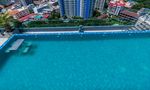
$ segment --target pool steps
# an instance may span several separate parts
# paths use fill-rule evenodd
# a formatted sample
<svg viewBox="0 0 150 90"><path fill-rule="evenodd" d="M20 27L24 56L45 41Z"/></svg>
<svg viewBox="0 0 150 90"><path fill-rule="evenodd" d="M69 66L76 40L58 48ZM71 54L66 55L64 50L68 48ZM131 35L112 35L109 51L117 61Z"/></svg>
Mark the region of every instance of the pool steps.
<svg viewBox="0 0 150 90"><path fill-rule="evenodd" d="M28 53L29 50L32 44L31 42L27 42L24 47L22 53L24 54Z"/></svg>
<svg viewBox="0 0 150 90"><path fill-rule="evenodd" d="M24 39L17 39L12 45L11 47L6 50L6 53L9 53L10 51L14 51L18 49L21 45L23 43Z"/></svg>
<svg viewBox="0 0 150 90"><path fill-rule="evenodd" d="M26 54L29 50L31 48L27 47L21 52L24 54Z"/></svg>

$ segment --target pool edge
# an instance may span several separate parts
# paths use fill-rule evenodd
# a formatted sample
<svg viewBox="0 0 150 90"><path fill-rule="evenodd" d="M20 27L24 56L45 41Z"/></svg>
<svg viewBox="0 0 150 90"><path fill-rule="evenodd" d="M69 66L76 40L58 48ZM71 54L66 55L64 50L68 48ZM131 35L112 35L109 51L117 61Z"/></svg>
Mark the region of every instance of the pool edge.
<svg viewBox="0 0 150 90"><path fill-rule="evenodd" d="M96 35L94 34L104 35L109 34L110 35L125 34L131 35L134 34L150 34L150 30L146 30L142 31L125 31L111 32L69 32L65 33L67 32L61 33L63 32L59 33L60 32L56 33L45 33L31 34L33 33L27 34L22 33L24 34L13 34L11 37L7 38L9 39L7 40L0 46L0 50L2 50L14 37L19 36L32 36L47 35L91 35L89 34L93 35L91 34Z"/></svg>

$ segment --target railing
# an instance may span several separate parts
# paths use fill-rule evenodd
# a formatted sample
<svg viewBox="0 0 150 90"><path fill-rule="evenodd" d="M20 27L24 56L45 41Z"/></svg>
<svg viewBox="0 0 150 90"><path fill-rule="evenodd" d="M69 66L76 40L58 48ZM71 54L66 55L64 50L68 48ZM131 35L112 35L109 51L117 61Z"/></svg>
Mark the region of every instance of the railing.
<svg viewBox="0 0 150 90"><path fill-rule="evenodd" d="M78 31L82 28L84 31L88 31L92 30L90 31L95 30L127 30L127 29L132 27L134 25L120 25L118 26L84 26L80 27L82 26L67 27L42 27L28 28L23 28L22 30L25 32L36 32L40 31L44 32L47 31L45 32L50 31Z"/></svg>

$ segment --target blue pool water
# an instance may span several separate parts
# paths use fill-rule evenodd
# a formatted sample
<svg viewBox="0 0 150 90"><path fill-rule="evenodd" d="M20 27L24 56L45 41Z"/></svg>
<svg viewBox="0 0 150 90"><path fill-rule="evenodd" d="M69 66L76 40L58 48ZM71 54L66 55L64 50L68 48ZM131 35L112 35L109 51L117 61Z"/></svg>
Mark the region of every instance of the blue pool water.
<svg viewBox="0 0 150 90"><path fill-rule="evenodd" d="M1 62L0 67L0 90L150 90L150 37L146 37L144 38L125 38L103 39L89 39L65 40L61 40L43 39L35 38L25 39L25 42L32 43L32 46L27 54L23 54L21 47L17 52L1 54L0 58Z"/></svg>

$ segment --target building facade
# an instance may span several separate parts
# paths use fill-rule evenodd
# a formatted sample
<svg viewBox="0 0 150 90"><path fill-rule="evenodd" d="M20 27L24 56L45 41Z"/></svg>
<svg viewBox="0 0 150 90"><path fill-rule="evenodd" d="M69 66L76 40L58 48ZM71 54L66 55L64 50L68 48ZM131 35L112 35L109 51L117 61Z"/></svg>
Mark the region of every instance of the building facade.
<svg viewBox="0 0 150 90"><path fill-rule="evenodd" d="M144 15L140 17L139 18L136 24L135 25L136 28L142 30L150 30L150 14L145 14L147 15Z"/></svg>
<svg viewBox="0 0 150 90"><path fill-rule="evenodd" d="M60 6L60 10L61 16L74 17L72 16L84 17L82 18L87 19L92 16L95 3L95 0L58 0Z"/></svg>
<svg viewBox="0 0 150 90"><path fill-rule="evenodd" d="M33 0L20 0L21 4L26 7L27 6L30 4L33 4Z"/></svg>
<svg viewBox="0 0 150 90"><path fill-rule="evenodd" d="M39 14L50 13L52 10L49 5L50 4L43 4L41 5L40 5L36 7L33 8L33 10L35 14Z"/></svg>
<svg viewBox="0 0 150 90"><path fill-rule="evenodd" d="M29 10L27 9L29 8L23 8L19 9L13 10L8 11L8 12L11 17L12 15L14 19L19 19L30 14Z"/></svg>
<svg viewBox="0 0 150 90"><path fill-rule="evenodd" d="M140 16L134 27L133 27L128 30L150 30L150 14L145 14L147 15Z"/></svg>
<svg viewBox="0 0 150 90"><path fill-rule="evenodd" d="M141 8L137 13L141 16L145 15L149 13L150 13L150 9L148 8Z"/></svg>
<svg viewBox="0 0 150 90"><path fill-rule="evenodd" d="M123 21L127 21L132 22L134 23L138 20L139 16L137 13L126 10L122 10L119 14L119 19Z"/></svg>
<svg viewBox="0 0 150 90"><path fill-rule="evenodd" d="M124 0L112 0L109 2L108 9L108 13L112 15L119 15L120 11L123 10L123 9L125 5L125 4Z"/></svg>
<svg viewBox="0 0 150 90"><path fill-rule="evenodd" d="M104 7L105 3L106 0L96 0L95 3L95 9L101 12L103 12Z"/></svg>

